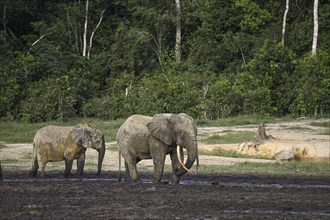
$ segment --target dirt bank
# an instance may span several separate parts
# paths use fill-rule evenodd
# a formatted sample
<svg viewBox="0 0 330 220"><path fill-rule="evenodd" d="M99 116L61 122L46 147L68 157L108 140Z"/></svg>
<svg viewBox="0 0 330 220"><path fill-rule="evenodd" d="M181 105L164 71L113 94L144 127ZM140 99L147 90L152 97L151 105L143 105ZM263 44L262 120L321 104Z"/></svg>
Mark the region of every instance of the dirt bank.
<svg viewBox="0 0 330 220"><path fill-rule="evenodd" d="M288 122L272 123L266 124L266 129L267 135L271 137L270 139L262 141L248 140L242 143L232 144L210 145L200 145L200 148L206 150L211 150L220 149L227 150L258 157L262 157L271 159L279 152L284 150L289 151L293 150L298 160L315 161L330 161L330 137L329 128L314 126L320 123L329 122L329 119L322 119L314 120L301 119ZM246 126L224 127L213 127L199 128L199 132L203 134L218 135L223 135L229 132L246 131L251 131L257 133L257 125L248 125Z"/></svg>

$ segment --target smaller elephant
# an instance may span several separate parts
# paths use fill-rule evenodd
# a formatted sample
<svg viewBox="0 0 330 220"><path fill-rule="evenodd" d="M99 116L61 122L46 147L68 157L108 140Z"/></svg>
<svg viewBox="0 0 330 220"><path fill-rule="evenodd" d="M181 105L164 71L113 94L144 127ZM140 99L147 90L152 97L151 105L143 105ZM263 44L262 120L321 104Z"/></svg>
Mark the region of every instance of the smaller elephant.
<svg viewBox="0 0 330 220"><path fill-rule="evenodd" d="M45 167L47 162L60 161L65 161L65 166L64 177L67 177L70 173L72 166L73 160L77 158L77 174L82 175L85 162L85 156L86 148L92 148L98 150L98 169L97 174L100 174L103 160L105 153L105 141L102 132L87 124L79 124L72 127L54 126L45 126L37 131L33 141L33 161L30 173L33 176L37 176L38 167L41 166L41 176L45 176Z"/></svg>

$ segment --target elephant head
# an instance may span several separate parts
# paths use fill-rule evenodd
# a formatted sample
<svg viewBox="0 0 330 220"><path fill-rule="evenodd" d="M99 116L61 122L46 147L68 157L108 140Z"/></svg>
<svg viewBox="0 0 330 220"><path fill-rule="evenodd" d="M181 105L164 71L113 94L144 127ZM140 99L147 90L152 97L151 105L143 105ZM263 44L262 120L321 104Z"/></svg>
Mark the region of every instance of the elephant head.
<svg viewBox="0 0 330 220"><path fill-rule="evenodd" d="M177 176L181 176L187 172L187 170L191 168L195 160L199 161L198 160L197 128L192 117L184 113L178 114L158 114L153 117L147 126L150 134L154 137L160 140L164 143L169 146L175 147L179 146L185 148L187 151L187 160L184 165L179 167L174 171ZM180 156L178 156L178 160L180 161Z"/></svg>
<svg viewBox="0 0 330 220"><path fill-rule="evenodd" d="M88 124L79 124L75 126L74 126L70 134L72 138L73 142L85 148L92 148L98 151L98 169L97 174L100 174L103 160L105 153L105 141L102 132L96 129L90 125Z"/></svg>

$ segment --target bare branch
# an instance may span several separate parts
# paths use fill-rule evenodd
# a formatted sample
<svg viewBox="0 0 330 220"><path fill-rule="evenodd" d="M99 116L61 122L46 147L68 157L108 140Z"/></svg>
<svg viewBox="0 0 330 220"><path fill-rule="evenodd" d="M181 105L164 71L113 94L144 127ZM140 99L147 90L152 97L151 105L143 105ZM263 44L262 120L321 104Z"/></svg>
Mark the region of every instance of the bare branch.
<svg viewBox="0 0 330 220"><path fill-rule="evenodd" d="M35 42L33 42L28 52L27 51L27 55L29 55L31 51L33 46L35 45L46 36L52 33L52 32L45 34L40 37L39 36L39 40L38 38Z"/></svg>

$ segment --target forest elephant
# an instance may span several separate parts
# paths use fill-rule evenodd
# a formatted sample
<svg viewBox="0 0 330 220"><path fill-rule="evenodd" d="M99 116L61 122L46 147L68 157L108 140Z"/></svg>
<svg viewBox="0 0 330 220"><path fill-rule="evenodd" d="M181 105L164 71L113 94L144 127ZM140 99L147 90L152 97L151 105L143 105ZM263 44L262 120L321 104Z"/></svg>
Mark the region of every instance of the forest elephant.
<svg viewBox="0 0 330 220"><path fill-rule="evenodd" d="M77 174L82 176L85 162L85 153L87 148L92 148L98 151L98 167L97 174L100 174L103 160L105 153L105 141L102 132L87 124L79 124L72 127L54 126L47 126L40 129L36 132L33 142L33 158L32 167L30 173L33 176L37 176L38 167L41 166L41 176L45 176L45 167L47 162L60 161L65 161L65 167L64 176L67 177L70 173L72 166L73 160L77 158Z"/></svg>
<svg viewBox="0 0 330 220"><path fill-rule="evenodd" d="M172 175L173 183L179 183L180 177L188 171L196 160L198 165L198 155L197 132L197 128L192 117L184 113L176 114L167 114L156 114L153 117L140 115L132 115L122 124L117 133L116 140L118 144L119 158L121 158L121 154L125 160L126 171L129 176L131 181L137 181L138 177L136 164L140 161L146 159L153 159L154 171L154 183L160 183L163 173L166 155L169 154L172 162ZM187 160L185 164L183 164L183 148L185 148L187 152ZM121 165L119 159L119 170Z"/></svg>

